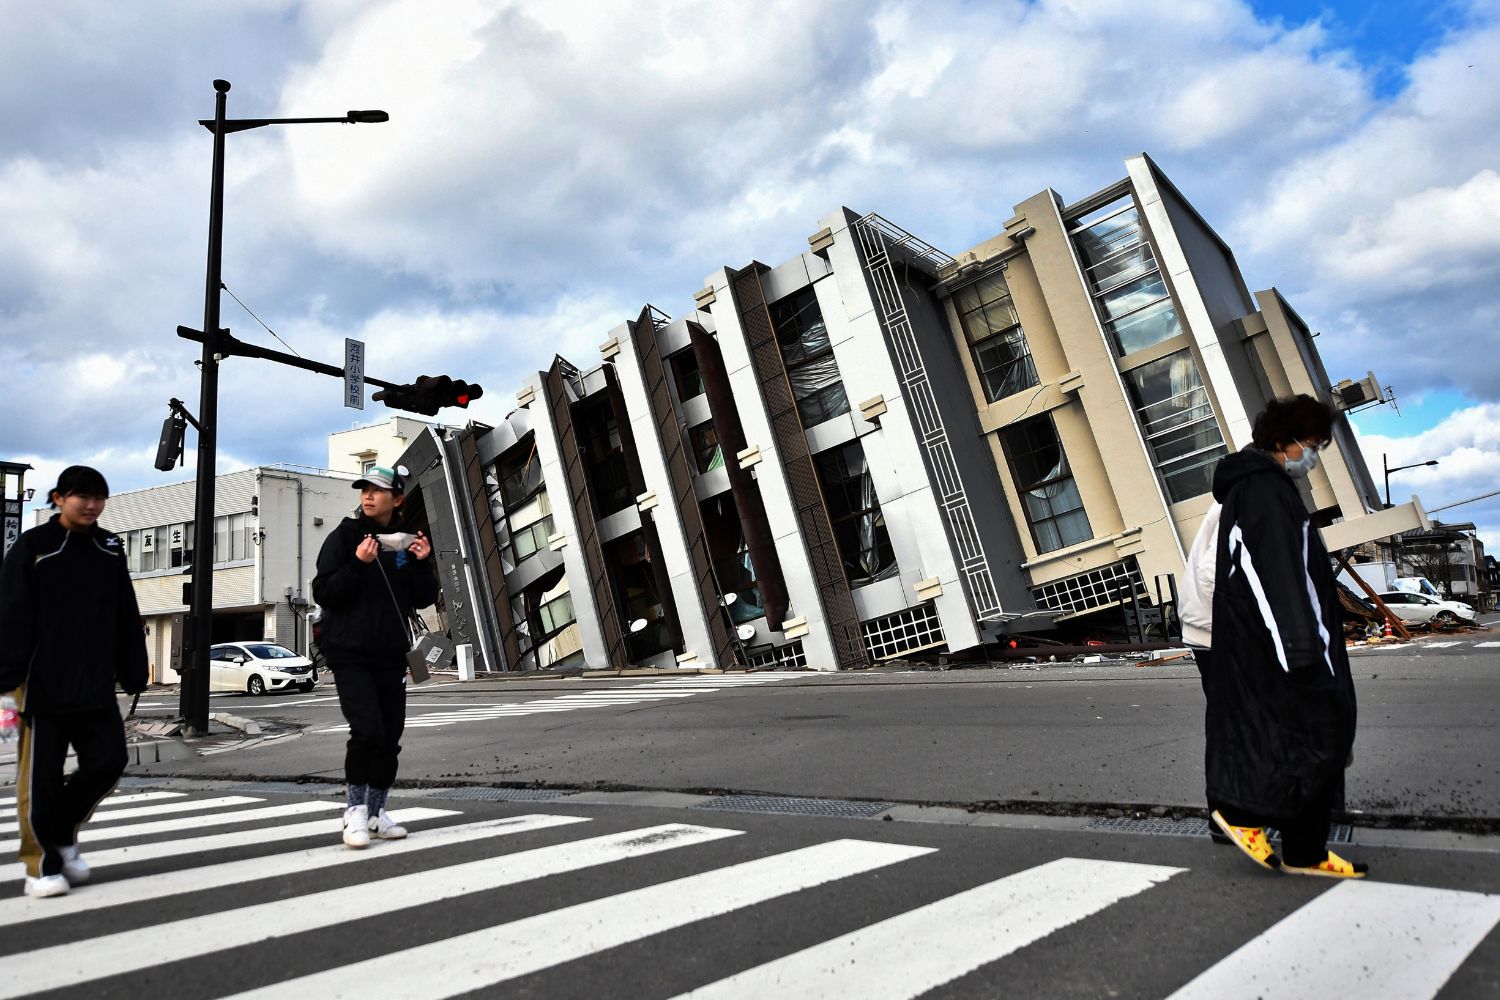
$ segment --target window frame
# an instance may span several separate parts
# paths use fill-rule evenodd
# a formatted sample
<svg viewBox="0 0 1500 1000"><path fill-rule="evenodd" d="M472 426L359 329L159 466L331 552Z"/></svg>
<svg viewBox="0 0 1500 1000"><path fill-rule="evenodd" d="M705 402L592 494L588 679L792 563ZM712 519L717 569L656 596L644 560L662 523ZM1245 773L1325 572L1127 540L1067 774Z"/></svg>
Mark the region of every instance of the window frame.
<svg viewBox="0 0 1500 1000"><path fill-rule="evenodd" d="M1094 303L1096 314L1119 358L1156 346L1184 333L1181 314L1166 275L1163 271L1140 210L1132 192L1127 191L1118 198L1069 221L1068 233L1078 258L1085 285ZM1090 256L1081 237L1100 225L1129 212L1134 212L1134 240L1125 244L1099 239L1100 248L1107 247L1109 251L1096 259ZM1120 332L1132 325L1124 321L1143 316L1152 309L1171 313L1174 332L1143 343L1125 344ZM1133 283L1154 280L1161 284L1161 294L1114 314L1111 307L1114 302L1128 300L1128 295L1119 294ZM1131 252L1140 255L1143 260L1118 272L1109 272L1105 267L1118 262ZM1094 275L1105 268L1106 279L1100 281ZM1126 227L1121 226L1114 232L1123 232Z"/></svg>
<svg viewBox="0 0 1500 1000"><path fill-rule="evenodd" d="M899 566L866 455L860 442L856 439L813 455L814 466L845 576L851 589L899 576ZM852 556L846 544L848 526L853 525L857 532L861 519L872 517L872 545L867 548L861 543ZM864 465L863 472L850 475L846 455L857 449ZM870 493L874 503L863 507L861 482L870 477ZM866 553L882 558L868 560L875 568L873 573L865 574ZM831 481L828 472L836 463L842 477ZM830 502L841 497L842 503ZM852 575L857 569L862 575ZM859 542L857 533L853 540Z"/></svg>
<svg viewBox="0 0 1500 1000"><path fill-rule="evenodd" d="M1212 487L1212 466L1229 452L1223 431L1197 359L1190 348L1183 348L1131 368L1121 373L1136 418L1138 429L1151 457L1152 464L1165 493L1170 506L1208 493ZM1168 364L1178 359L1187 359L1197 385L1144 403L1144 393L1139 381L1147 370ZM1213 428L1218 442L1193 449L1185 453L1164 457L1158 449L1183 438L1184 430L1200 425ZM1202 489L1179 496L1173 486L1181 479L1202 469L1209 469L1202 477ZM1200 401L1158 417L1149 417L1147 410L1201 393ZM1153 429L1153 425L1201 409L1204 414ZM1181 468L1170 468L1195 459L1194 463Z"/></svg>
<svg viewBox="0 0 1500 1000"><path fill-rule="evenodd" d="M981 275L975 280L953 290L951 299L983 392L987 401L992 403L1041 384L1009 283L1003 266ZM1013 348L1019 344L1019 350L1000 366L987 366L983 359L984 348L1003 342ZM1003 303L1013 321L1009 325L996 328L991 319L991 308ZM991 299L984 298L981 288L997 281L1003 290L1002 295ZM1021 384L1005 390L1011 374L1019 368L1022 373ZM962 297L966 291L974 294L973 308L965 308ZM983 331L977 331L971 324L977 315L983 324ZM1001 373L992 382L991 373Z"/></svg>
<svg viewBox="0 0 1500 1000"><path fill-rule="evenodd" d="M793 400L804 430L850 412L851 408L826 323L813 286L808 285L770 304L768 308L778 347L792 392ZM799 394L795 374L806 368L825 363L831 365L837 377L831 382L804 394ZM807 342L808 333L820 326L825 345L808 354ZM816 322L804 323L802 318L808 311L809 306L817 313ZM790 355L794 345L801 350L794 360Z"/></svg>
<svg viewBox="0 0 1500 1000"><path fill-rule="evenodd" d="M1046 412L1008 425L1000 430L1001 443L1022 512L1032 536L1033 544L1039 556L1092 540L1094 536L1091 523L1052 413ZM1063 474L1028 482L1021 474L1021 459L1030 458L1051 445L1033 446L1030 440L1020 440L1031 428L1040 426L1044 420L1058 453L1057 468L1063 470ZM1053 507L1053 497L1044 496L1036 499L1047 506L1047 516L1038 518L1033 515L1032 505L1027 498L1037 490L1049 488L1063 483L1077 501L1076 506L1058 510ZM1066 536L1061 529L1065 519L1081 513L1085 532L1081 537ZM1049 526L1056 538L1056 544L1044 543L1039 526ZM1019 445L1025 445L1026 451L1021 455Z"/></svg>

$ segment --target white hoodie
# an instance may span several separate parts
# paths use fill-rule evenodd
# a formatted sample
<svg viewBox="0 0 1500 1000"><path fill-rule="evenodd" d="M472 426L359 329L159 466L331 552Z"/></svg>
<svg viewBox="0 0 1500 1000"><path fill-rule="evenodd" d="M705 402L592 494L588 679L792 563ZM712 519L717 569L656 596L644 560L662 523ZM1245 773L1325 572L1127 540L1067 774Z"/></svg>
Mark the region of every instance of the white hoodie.
<svg viewBox="0 0 1500 1000"><path fill-rule="evenodd" d="M1212 646L1212 611L1221 505L1215 501L1205 516L1187 559L1180 596L1180 616L1183 627L1183 641L1190 646L1208 649Z"/></svg>

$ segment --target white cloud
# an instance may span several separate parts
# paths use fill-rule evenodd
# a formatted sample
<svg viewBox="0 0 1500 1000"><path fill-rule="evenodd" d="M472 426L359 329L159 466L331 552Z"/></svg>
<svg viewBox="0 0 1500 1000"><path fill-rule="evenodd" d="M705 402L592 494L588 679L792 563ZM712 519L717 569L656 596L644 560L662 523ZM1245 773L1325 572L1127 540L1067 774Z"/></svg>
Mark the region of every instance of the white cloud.
<svg viewBox="0 0 1500 1000"><path fill-rule="evenodd" d="M169 0L142 12L64 1L15 8L0 49L0 365L18 377L6 402L25 418L0 428L0 455L113 455L121 475L155 483L148 456L169 395L197 406L196 348L172 330L201 323L210 137L194 121L210 112L214 76L231 78L231 116L333 115L364 106L389 110L388 125L293 127L236 133L228 138L224 275L229 287L302 354L336 361L346 335L366 340L371 374L386 377L448 372L486 385L474 414L498 420L524 375L560 352L587 366L607 332L647 301L679 314L712 269L792 257L822 217L842 205L883 214L950 252L995 235L1016 203L1049 186L1071 201L1120 178L1123 156L1146 149L1235 249L1254 289L1277 283L1314 327L1334 378L1371 369L1408 396L1460 386L1478 401L1500 401L1500 364L1452 362L1500 356L1500 300L1495 295L1500 203L1500 33L1492 0L1416 57L1395 97L1375 96L1376 67L1343 46L1334 20L1267 21L1236 0L997 0L991 3L831 0L730 6L705 0L561 3L454 0L439 15L414 0L248 0L214 7ZM349 423L333 380L236 359L224 365L221 452L239 462L322 461L325 432ZM1438 476L1471 464L1477 477L1500 445L1479 437L1443 450ZM274 343L228 298L222 321L245 339ZM58 391L81 373L82 392Z"/></svg>
<svg viewBox="0 0 1500 1000"><path fill-rule="evenodd" d="M1375 476L1382 477L1382 457L1388 467L1417 466L1392 474L1390 491L1393 502L1399 503L1415 493L1428 509L1457 505L1432 515L1447 523L1471 521L1480 527L1480 537L1491 550L1500 552L1500 497L1473 500L1500 489L1500 403L1485 403L1458 409L1427 431L1403 437L1358 433L1362 449ZM1439 465L1430 467L1418 463L1437 461Z"/></svg>

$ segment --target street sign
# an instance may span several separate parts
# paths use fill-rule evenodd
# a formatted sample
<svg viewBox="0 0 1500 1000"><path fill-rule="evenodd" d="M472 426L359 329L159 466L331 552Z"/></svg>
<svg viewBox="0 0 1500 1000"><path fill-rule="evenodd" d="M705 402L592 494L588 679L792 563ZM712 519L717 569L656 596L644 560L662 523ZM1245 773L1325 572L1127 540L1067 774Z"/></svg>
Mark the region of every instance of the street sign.
<svg viewBox="0 0 1500 1000"><path fill-rule="evenodd" d="M364 410L364 372L365 346L362 341L346 338L345 343L344 385L344 406Z"/></svg>
<svg viewBox="0 0 1500 1000"><path fill-rule="evenodd" d="M3 548L0 548L0 562L18 539L21 532L22 517L21 510L21 502L17 500L6 500L3 516Z"/></svg>

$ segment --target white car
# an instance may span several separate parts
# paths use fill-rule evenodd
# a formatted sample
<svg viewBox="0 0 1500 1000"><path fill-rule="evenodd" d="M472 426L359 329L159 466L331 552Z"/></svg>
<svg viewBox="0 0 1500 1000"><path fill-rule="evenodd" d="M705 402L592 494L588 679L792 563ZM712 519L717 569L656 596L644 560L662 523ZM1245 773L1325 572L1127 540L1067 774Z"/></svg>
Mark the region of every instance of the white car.
<svg viewBox="0 0 1500 1000"><path fill-rule="evenodd" d="M1476 618L1474 609L1469 605L1456 601L1441 600L1424 594L1405 591L1393 591L1380 594L1381 600L1406 624L1421 624L1431 622L1442 624L1473 623Z"/></svg>
<svg viewBox="0 0 1500 1000"><path fill-rule="evenodd" d="M294 687L304 692L312 691L319 677L311 660L277 644L266 642L244 642L216 645L210 648L210 690L244 692L257 696L272 691L283 691Z"/></svg>

